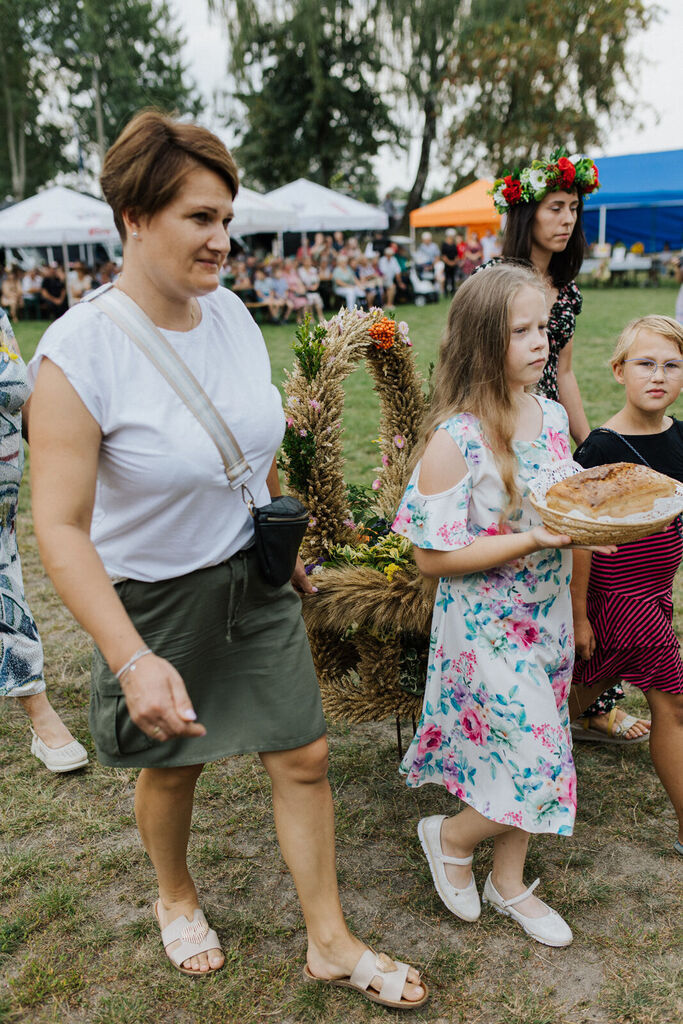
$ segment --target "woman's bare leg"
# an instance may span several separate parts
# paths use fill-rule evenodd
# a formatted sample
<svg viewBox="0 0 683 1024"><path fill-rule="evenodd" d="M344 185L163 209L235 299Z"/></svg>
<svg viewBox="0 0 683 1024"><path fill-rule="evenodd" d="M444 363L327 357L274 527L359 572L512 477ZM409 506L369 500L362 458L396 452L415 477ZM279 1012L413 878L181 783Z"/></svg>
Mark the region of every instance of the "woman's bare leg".
<svg viewBox="0 0 683 1024"><path fill-rule="evenodd" d="M162 929L182 915L191 921L195 910L199 905L195 884L188 870L186 857L191 821L195 786L204 765L174 768L146 768L141 771L137 783L135 797L135 813L142 841L155 869L159 886L158 913ZM222 966L224 959L221 949L214 949L184 961L183 967L200 973Z"/></svg>
<svg viewBox="0 0 683 1024"><path fill-rule="evenodd" d="M306 923L308 941L307 962L312 975L322 978L336 978L349 975L367 946L348 931L339 900L335 861L333 801L327 775L327 740L322 738L295 750L263 753L261 759L271 778L275 822L282 855L293 877ZM411 969L404 991L404 999L419 1000L424 994L417 971ZM380 977L373 979L373 988L381 989Z"/></svg>

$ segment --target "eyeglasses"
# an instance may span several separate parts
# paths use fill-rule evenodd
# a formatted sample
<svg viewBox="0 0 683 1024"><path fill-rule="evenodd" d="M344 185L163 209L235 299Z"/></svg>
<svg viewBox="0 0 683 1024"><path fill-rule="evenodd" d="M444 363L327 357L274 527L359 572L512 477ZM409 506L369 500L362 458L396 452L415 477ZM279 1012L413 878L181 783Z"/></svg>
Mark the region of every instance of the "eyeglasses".
<svg viewBox="0 0 683 1024"><path fill-rule="evenodd" d="M673 360L660 364L651 359L643 359L634 358L622 360L625 364L630 362L635 364L633 368L635 374L642 379L651 379L655 374L660 366L665 377L670 377L675 380L683 375L683 360Z"/></svg>

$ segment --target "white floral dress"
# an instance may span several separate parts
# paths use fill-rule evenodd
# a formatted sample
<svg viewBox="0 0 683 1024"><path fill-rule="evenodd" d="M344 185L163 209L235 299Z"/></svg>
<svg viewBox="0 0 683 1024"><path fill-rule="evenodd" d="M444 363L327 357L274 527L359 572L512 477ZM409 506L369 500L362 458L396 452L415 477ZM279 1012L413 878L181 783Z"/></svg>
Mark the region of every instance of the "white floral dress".
<svg viewBox="0 0 683 1024"><path fill-rule="evenodd" d="M576 777L572 756L567 703L572 674L574 650L570 594L571 552L547 549L487 571L440 579L433 614L428 671L422 715L415 736L400 768L411 788L437 782L486 817L532 833L572 834L576 805ZM538 396L543 413L543 430L534 441L514 441L519 466L518 481L523 496L522 507L499 527L507 497L493 455L476 416L461 413L442 424L459 447L468 465L468 474L454 488L435 495L422 495L417 488L419 465L411 478L392 528L421 548L447 551L462 548L481 535L524 531L541 522L527 499L528 485L542 466L570 456L567 416L562 406L552 401Z"/></svg>
<svg viewBox="0 0 683 1024"><path fill-rule="evenodd" d="M0 308L0 696L19 697L35 695L45 690L43 674L43 649L36 625L25 598L20 560L17 546L16 525L20 484L24 462L24 450L22 436L22 408L30 393L26 367L20 356L7 314Z"/></svg>

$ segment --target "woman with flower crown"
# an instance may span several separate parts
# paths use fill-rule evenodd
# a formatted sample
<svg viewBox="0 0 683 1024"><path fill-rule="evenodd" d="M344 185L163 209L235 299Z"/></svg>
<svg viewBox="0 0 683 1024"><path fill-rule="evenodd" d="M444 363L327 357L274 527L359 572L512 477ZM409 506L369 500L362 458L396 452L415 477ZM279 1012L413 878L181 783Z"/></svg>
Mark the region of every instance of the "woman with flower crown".
<svg viewBox="0 0 683 1024"><path fill-rule="evenodd" d="M528 167L505 174L494 182L492 193L496 211L506 215L502 256L493 258L481 266L478 271L507 258L531 263L545 278L553 299L547 327L549 358L536 391L563 404L568 416L571 435L578 445L585 439L590 430L572 364L573 341L576 319L582 309L582 295L574 279L580 270L586 245L582 225L583 197L600 188L597 165L589 158L568 158L564 148L559 148L546 160L534 160ZM650 722L628 716L619 709L609 722L609 713L623 693L620 686L604 692L584 713L582 723L573 728L575 739L603 739L631 743L646 739Z"/></svg>

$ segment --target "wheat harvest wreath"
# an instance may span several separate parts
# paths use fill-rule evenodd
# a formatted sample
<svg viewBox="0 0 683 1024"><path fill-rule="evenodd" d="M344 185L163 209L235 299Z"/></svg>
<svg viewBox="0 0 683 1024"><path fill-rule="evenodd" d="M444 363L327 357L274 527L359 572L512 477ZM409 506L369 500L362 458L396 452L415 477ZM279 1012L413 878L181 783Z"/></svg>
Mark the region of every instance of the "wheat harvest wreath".
<svg viewBox="0 0 683 1024"><path fill-rule="evenodd" d="M304 600L303 611L318 674L325 712L331 719L351 722L378 721L388 717L413 718L419 713L426 674L430 626L436 581L428 581L419 575L411 557L411 543L389 531L409 476L409 457L416 443L427 403L422 380L415 366L407 324L397 324L380 310L343 310L327 324L312 326L309 319L297 330L296 361L285 382L287 426L280 459L290 490L309 508L312 520L302 546L302 557L314 574L318 595ZM342 440L342 418L345 394L344 381L364 358L380 401L380 465L371 490L345 485Z"/></svg>

